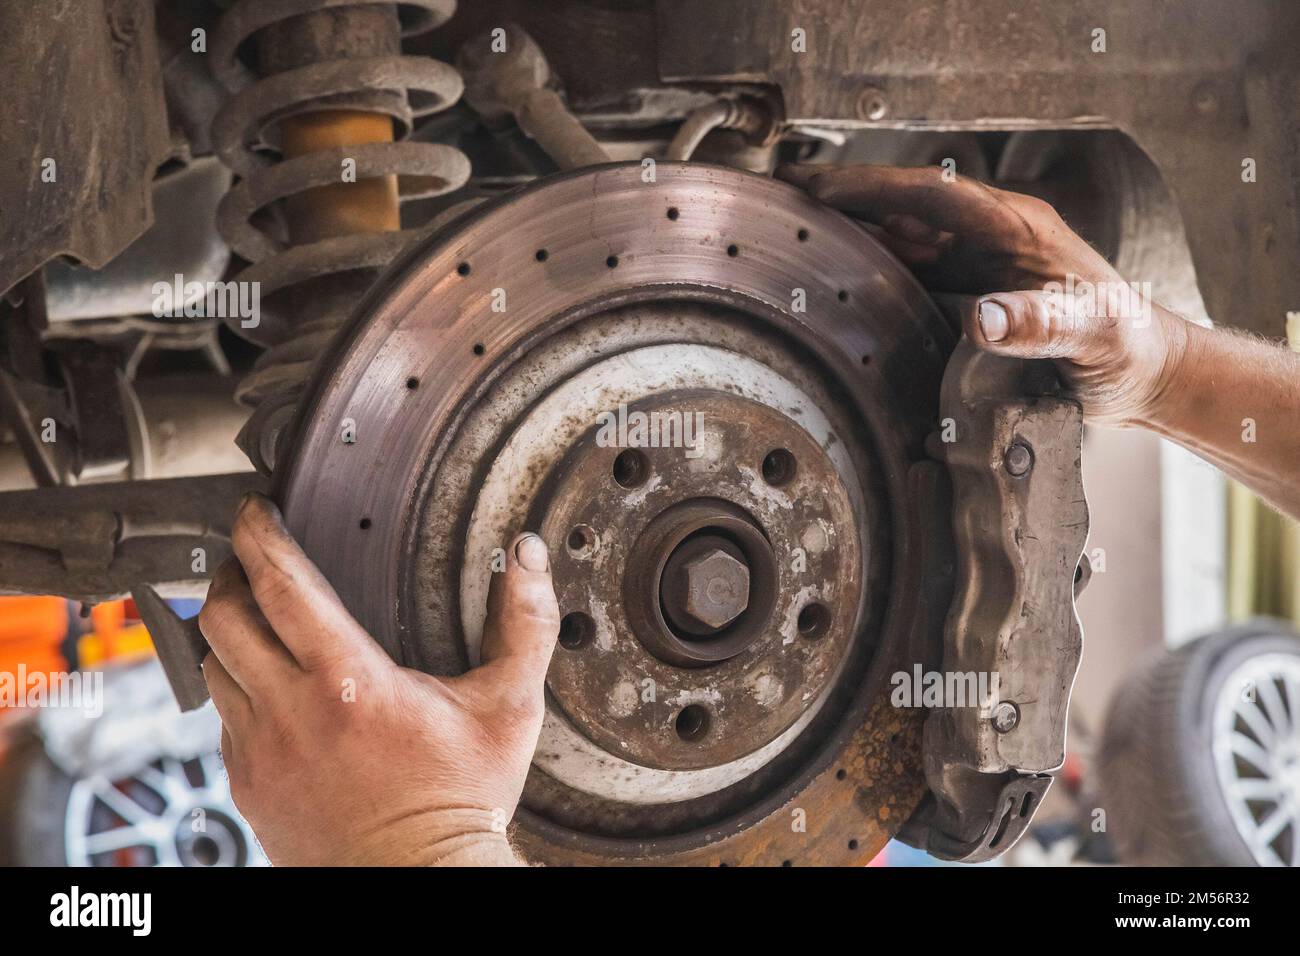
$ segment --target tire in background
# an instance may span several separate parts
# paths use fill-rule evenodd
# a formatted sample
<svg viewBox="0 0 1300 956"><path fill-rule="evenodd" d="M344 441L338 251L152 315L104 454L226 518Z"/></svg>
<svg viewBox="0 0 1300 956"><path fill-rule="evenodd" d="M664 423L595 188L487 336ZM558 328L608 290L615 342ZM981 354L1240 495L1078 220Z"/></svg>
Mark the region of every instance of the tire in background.
<svg viewBox="0 0 1300 956"><path fill-rule="evenodd" d="M66 821L68 800L74 780L56 767L46 754L41 741L35 734L20 731L18 737L6 751L0 764L0 866L67 866L64 829Z"/></svg>
<svg viewBox="0 0 1300 956"><path fill-rule="evenodd" d="M1258 863L1234 823L1216 772L1211 742L1215 703L1232 671L1254 656L1280 653L1300 658L1300 639L1280 622L1254 621L1197 639L1175 650L1164 653L1135 672L1116 693L1109 708L1098 755L1098 769L1109 830L1122 863L1152 866L1249 866ZM1300 719L1300 702L1293 693L1286 701L1293 728ZM1293 818L1289 840L1300 839Z"/></svg>

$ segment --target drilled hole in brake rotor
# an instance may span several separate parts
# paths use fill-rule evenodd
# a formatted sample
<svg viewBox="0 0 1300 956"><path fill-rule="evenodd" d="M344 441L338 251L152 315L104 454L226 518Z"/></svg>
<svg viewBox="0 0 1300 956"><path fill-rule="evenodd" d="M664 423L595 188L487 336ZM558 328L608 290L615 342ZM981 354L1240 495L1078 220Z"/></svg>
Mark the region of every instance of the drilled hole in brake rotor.
<svg viewBox="0 0 1300 956"><path fill-rule="evenodd" d="M826 632L831 616L829 611L823 604L811 603L804 607L798 615L797 624L800 635L808 639L815 639L820 637Z"/></svg>
<svg viewBox="0 0 1300 956"><path fill-rule="evenodd" d="M582 612L572 612L563 617L560 623L558 639L561 646L568 650L579 650L590 644L595 637L595 624L591 617Z"/></svg>
<svg viewBox="0 0 1300 956"><path fill-rule="evenodd" d="M577 558L584 558L589 556L595 549L597 541L595 531L587 525L578 525L571 530L566 540L566 546L570 554Z"/></svg>
<svg viewBox="0 0 1300 956"><path fill-rule="evenodd" d="M691 704L681 710L675 721L676 734L685 742L694 742L701 740L707 733L710 725L710 716L708 711L704 706L697 704Z"/></svg>
<svg viewBox="0 0 1300 956"><path fill-rule="evenodd" d="M761 470L764 480L771 486L778 487L786 484L793 479L797 470L797 460L791 452L781 447L768 453L763 460Z"/></svg>
<svg viewBox="0 0 1300 956"><path fill-rule="evenodd" d="M620 486L630 489L640 486L648 478L650 471L649 461L643 453L636 449L625 449L614 460L612 473L615 480Z"/></svg>

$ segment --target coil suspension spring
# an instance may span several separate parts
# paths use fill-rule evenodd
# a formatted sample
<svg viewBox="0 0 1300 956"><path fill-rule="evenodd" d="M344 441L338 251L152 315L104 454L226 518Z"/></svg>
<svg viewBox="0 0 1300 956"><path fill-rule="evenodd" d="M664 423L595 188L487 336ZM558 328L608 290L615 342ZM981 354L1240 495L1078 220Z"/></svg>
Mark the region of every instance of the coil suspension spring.
<svg viewBox="0 0 1300 956"><path fill-rule="evenodd" d="M240 0L223 15L211 43L212 71L232 95L213 120L212 137L216 154L240 178L220 204L217 227L235 252L251 263L235 280L259 285L261 306L255 323L235 316L224 319L233 332L267 350L236 390L237 399L255 409L239 441L259 471L271 471L276 447L314 363L374 278L419 231L400 229L400 202L440 195L460 188L470 177L470 162L462 151L443 144L403 142L417 119L452 106L464 90L460 74L452 66L430 58L401 55L401 38L430 30L446 21L456 9L453 0Z"/></svg>

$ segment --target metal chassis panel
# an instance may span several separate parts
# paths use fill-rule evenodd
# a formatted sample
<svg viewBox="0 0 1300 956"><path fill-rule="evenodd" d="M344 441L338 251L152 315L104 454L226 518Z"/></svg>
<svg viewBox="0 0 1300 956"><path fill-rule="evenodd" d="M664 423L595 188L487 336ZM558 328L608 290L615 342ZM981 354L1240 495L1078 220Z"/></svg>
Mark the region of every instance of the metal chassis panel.
<svg viewBox="0 0 1300 956"><path fill-rule="evenodd" d="M1181 212L1206 305L1216 321L1279 337L1288 313L1300 306L1300 60L1300 6L1289 0L1154 0L1074 0L1026 4L1020 0L872 0L856 3L822 0L775 4L740 0L657 0L658 67L663 82L768 83L780 86L791 123L946 129L1118 128L1132 137L1156 162ZM792 50L792 30L805 30L806 53ZM1106 53L1092 52L1095 29L1106 30ZM1258 181L1242 181L1245 159L1254 159Z"/></svg>

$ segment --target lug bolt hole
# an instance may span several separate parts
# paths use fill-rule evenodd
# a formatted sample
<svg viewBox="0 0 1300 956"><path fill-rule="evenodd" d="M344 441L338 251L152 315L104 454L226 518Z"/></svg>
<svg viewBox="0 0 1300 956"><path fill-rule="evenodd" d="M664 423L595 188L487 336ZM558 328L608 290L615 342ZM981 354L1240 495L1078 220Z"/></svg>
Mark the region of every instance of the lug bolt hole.
<svg viewBox="0 0 1300 956"><path fill-rule="evenodd" d="M708 711L704 706L697 704L691 704L681 710L675 721L675 727L677 734L682 741L693 742L701 740L707 733L710 725L710 716Z"/></svg>
<svg viewBox="0 0 1300 956"><path fill-rule="evenodd" d="M645 482L649 476L650 468L649 461L643 453L636 449L626 449L615 458L612 471L615 481L621 486L629 489L637 487Z"/></svg>
<svg viewBox="0 0 1300 956"><path fill-rule="evenodd" d="M829 625L831 617L829 610L823 604L811 603L803 608L798 615L797 626L799 633L804 637L810 639L817 639L825 633Z"/></svg>
<svg viewBox="0 0 1300 956"><path fill-rule="evenodd" d="M797 470L797 462L794 455L786 449L775 449L767 454L762 462L761 471L763 478L770 486L781 486L787 484L793 479Z"/></svg>
<svg viewBox="0 0 1300 956"><path fill-rule="evenodd" d="M597 544L597 537L593 529L586 525L578 525L571 530L566 541L569 553L576 558L586 558L594 552Z"/></svg>
<svg viewBox="0 0 1300 956"><path fill-rule="evenodd" d="M595 624L590 616L582 612L571 612L563 617L560 624L558 640L561 646L568 650L578 650L588 646L595 638Z"/></svg>

